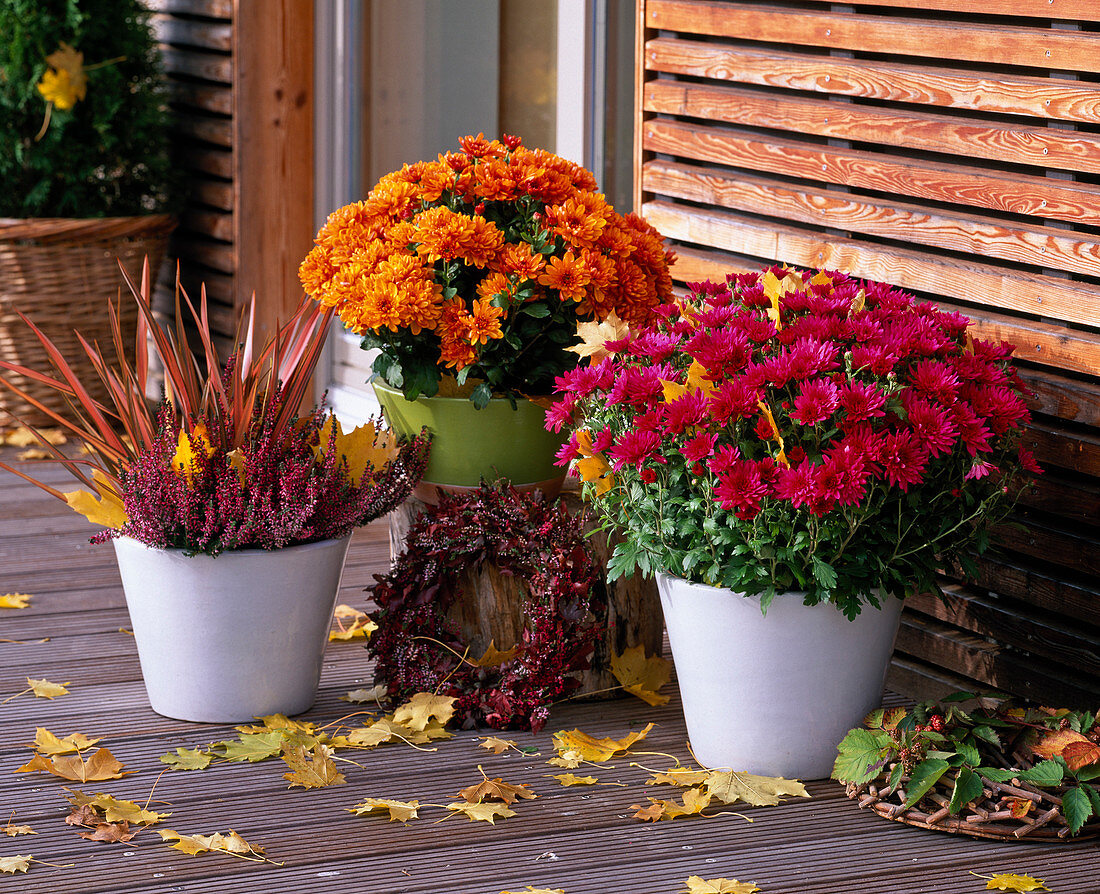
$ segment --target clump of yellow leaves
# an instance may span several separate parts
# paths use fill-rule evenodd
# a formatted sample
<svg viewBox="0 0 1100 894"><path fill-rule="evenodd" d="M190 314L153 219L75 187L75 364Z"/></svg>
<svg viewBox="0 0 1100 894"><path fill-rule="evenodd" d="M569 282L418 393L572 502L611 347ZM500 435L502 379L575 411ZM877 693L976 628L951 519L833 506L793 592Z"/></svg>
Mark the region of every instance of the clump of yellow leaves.
<svg viewBox="0 0 1100 894"><path fill-rule="evenodd" d="M971 874L983 879L987 880L986 890L994 890L1016 892L1023 894L1034 891L1051 891L1041 879L1037 879L1028 875L1018 874L1005 874L999 873L992 876L985 876L972 871Z"/></svg>
<svg viewBox="0 0 1100 894"><path fill-rule="evenodd" d="M122 843L129 842L144 829L159 822L170 814L148 810L132 801L117 799L107 794L85 795L78 790L68 790L72 793L67 799L74 807L65 820L66 824L91 830L79 833L81 838L104 843Z"/></svg>
<svg viewBox="0 0 1100 894"><path fill-rule="evenodd" d="M576 769L581 762L600 763L610 760L614 755L626 752L634 744L644 739L655 724L650 723L642 730L631 733L619 740L607 738L598 739L578 729L557 732L552 736L557 757L550 759L548 763L568 769Z"/></svg>
<svg viewBox="0 0 1100 894"><path fill-rule="evenodd" d="M35 743L27 747L38 749L41 741L43 750L37 750L32 759L26 764L18 768L15 772L43 772L71 781L82 782L111 780L130 775L137 771L124 771L123 766L106 747L101 747L84 761L82 751L88 750L100 740L88 738L76 733L63 739L55 736L47 730L40 729Z"/></svg>
<svg viewBox="0 0 1100 894"><path fill-rule="evenodd" d="M377 628L377 624L370 619L366 613L344 604L335 607L334 616L339 629L329 631L329 641L349 641L355 639L367 639ZM344 622L349 622L346 626Z"/></svg>
<svg viewBox="0 0 1100 894"><path fill-rule="evenodd" d="M169 846L189 855L195 855L214 852L226 854L255 862L274 862L267 858L262 847L249 843L232 829L227 833L215 833L211 835L193 834L182 834L173 829L157 830L163 841L172 842Z"/></svg>
<svg viewBox="0 0 1100 894"><path fill-rule="evenodd" d="M669 703L669 696L660 694L659 690L668 682L671 674L671 663L662 657L656 655L647 657L643 646L639 644L626 650L621 654L613 654L610 665L613 676L622 684L625 691L636 696L652 706L659 706Z"/></svg>
<svg viewBox="0 0 1100 894"><path fill-rule="evenodd" d="M811 797L802 783L780 777L769 777L734 771L716 771L678 766L662 773L655 773L646 781L646 785L671 785L685 789L681 803L649 797L649 806L631 805L637 819L652 821L699 814L713 802L730 805L742 802L752 806L776 806L785 797Z"/></svg>

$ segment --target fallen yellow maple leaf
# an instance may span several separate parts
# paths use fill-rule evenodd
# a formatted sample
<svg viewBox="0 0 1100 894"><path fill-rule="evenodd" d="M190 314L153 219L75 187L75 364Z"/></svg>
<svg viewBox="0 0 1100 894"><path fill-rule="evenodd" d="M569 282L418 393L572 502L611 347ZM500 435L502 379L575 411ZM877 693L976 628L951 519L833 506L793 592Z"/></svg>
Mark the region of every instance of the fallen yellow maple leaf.
<svg viewBox="0 0 1100 894"><path fill-rule="evenodd" d="M9 837L14 837L22 835L29 835L38 834L28 825L15 825L10 821L1 831Z"/></svg>
<svg viewBox="0 0 1100 894"><path fill-rule="evenodd" d="M519 799L533 799L538 796L525 784L515 785L503 782L500 777L490 780L479 765L478 770L482 773L483 781L463 789L456 794L471 803L480 803L486 800L495 800L509 805Z"/></svg>
<svg viewBox="0 0 1100 894"><path fill-rule="evenodd" d="M671 674L671 663L662 657L657 655L646 657L644 647L640 644L627 649L621 654L612 654L610 668L613 675L623 686L624 690L636 696L652 706L660 706L669 703L669 696L659 694L658 690L668 682Z"/></svg>
<svg viewBox="0 0 1100 894"><path fill-rule="evenodd" d="M354 620L350 626L346 626L337 618L338 629L330 630L328 638L330 642L339 641L350 641L356 639L368 639L371 634L378 629L378 625L372 620L364 616L363 618Z"/></svg>
<svg viewBox="0 0 1100 894"><path fill-rule="evenodd" d="M652 805L643 809L639 804L631 805L631 809L637 810L633 817L656 822L661 819L673 819L683 816L698 815L711 803L711 796L700 789L693 788L685 790L681 804L673 800L667 800L648 798Z"/></svg>
<svg viewBox="0 0 1100 894"><path fill-rule="evenodd" d="M476 666L486 668L490 668L497 667L505 663L514 659L518 651L518 647L514 646L504 651L498 650L495 645L495 641L491 640L483 655L478 659L471 662Z"/></svg>
<svg viewBox="0 0 1100 894"><path fill-rule="evenodd" d="M33 596L29 594L13 593L0 595L0 609L20 609L27 608Z"/></svg>
<svg viewBox="0 0 1100 894"><path fill-rule="evenodd" d="M10 430L0 430L0 445L6 445L14 447L29 447L42 443L32 430L25 426L20 426ZM37 434L49 444L57 446L67 443L67 438L61 428L43 428L37 430Z"/></svg>
<svg viewBox="0 0 1100 894"><path fill-rule="evenodd" d="M606 761L616 754L627 751L633 744L644 739L654 725L651 721L643 730L631 733L619 740L607 738L598 739L578 729L556 732L553 736L554 745L560 757L564 758L567 753L575 753L581 760L598 763Z"/></svg>
<svg viewBox="0 0 1100 894"><path fill-rule="evenodd" d="M398 821L403 823L418 817L419 801L413 800L408 802L386 799L367 798L363 802L347 810L355 815L364 815L388 813L390 821Z"/></svg>
<svg viewBox="0 0 1100 894"><path fill-rule="evenodd" d="M44 772L67 780L81 782L111 780L134 774L135 771L123 771L123 766L107 748L100 748L85 761L78 755L61 755L51 759L36 753L30 762L19 768L14 772Z"/></svg>
<svg viewBox="0 0 1100 894"><path fill-rule="evenodd" d="M593 776L585 776L579 777L572 773L560 774L550 776L559 781L562 786L585 786L598 784L599 780Z"/></svg>
<svg viewBox="0 0 1100 894"><path fill-rule="evenodd" d="M699 876L691 876L685 881L686 887L684 894L755 894L760 891L759 887L752 883L741 883L734 879L721 878L706 880Z"/></svg>
<svg viewBox="0 0 1100 894"><path fill-rule="evenodd" d="M496 755L500 755L510 748L514 748L520 750L516 742L509 740L505 740L492 736L483 738L478 747L484 748Z"/></svg>
<svg viewBox="0 0 1100 894"><path fill-rule="evenodd" d="M754 806L774 806L779 804L782 797L796 796L809 798L809 794L801 782L780 777L770 777L734 771L722 772L711 772L704 784L707 794L717 798L727 804L743 801Z"/></svg>
<svg viewBox="0 0 1100 894"><path fill-rule="evenodd" d="M434 717L443 726L454 716L454 697L437 695L430 693L422 692L416 694L406 703L395 710L393 718L397 723L402 724L415 731L424 731Z"/></svg>
<svg viewBox="0 0 1100 894"><path fill-rule="evenodd" d="M369 689L363 688L350 691L344 695L339 697L340 700L355 704L361 704L371 702L379 703L385 699L388 694L386 685L377 685Z"/></svg>
<svg viewBox="0 0 1100 894"><path fill-rule="evenodd" d="M517 814L504 804L494 802L472 803L463 801L449 804L445 808L452 812L447 816L461 814L465 815L472 821L484 821L495 826L495 818L507 818Z"/></svg>
<svg viewBox="0 0 1100 894"><path fill-rule="evenodd" d="M613 310L604 320L579 322L577 326L577 336L581 342L565 350L577 354L581 359L588 357L590 365L595 365L611 353L606 349L607 342L620 340L630 335L629 325L620 319Z"/></svg>
<svg viewBox="0 0 1100 894"><path fill-rule="evenodd" d="M36 731L36 736L33 744L27 746L46 756L76 753L86 750L102 740L98 738L90 738L78 732L60 738L47 729L39 727Z"/></svg>
<svg viewBox="0 0 1100 894"><path fill-rule="evenodd" d="M30 864L34 858L30 855L15 855L7 857L0 857L0 872L11 874L18 872L27 872Z"/></svg>
<svg viewBox="0 0 1100 894"><path fill-rule="evenodd" d="M394 432L376 427L373 422L369 422L345 434L336 416L330 414L319 432L319 443L314 449L316 456L320 459L326 455L330 448L346 461L350 480L353 486L358 487L363 477L381 469L398 454L397 438Z"/></svg>
<svg viewBox="0 0 1100 894"><path fill-rule="evenodd" d="M215 449L210 441L208 430L204 423L200 422L195 427L193 431L189 433L181 429L178 435L176 449L170 464L172 469L183 475L188 483L192 482L200 454L205 457L213 456Z"/></svg>
<svg viewBox="0 0 1100 894"><path fill-rule="evenodd" d="M282 775L290 782L290 787L299 786L307 789L311 789L346 784L346 778L338 769L323 745L317 743L311 752L300 746L283 752L282 759L292 771Z"/></svg>
<svg viewBox="0 0 1100 894"><path fill-rule="evenodd" d="M62 40L58 49L46 57L46 62L54 70L45 72L38 86L38 90L46 101L51 102L61 110L71 109L76 102L85 98L87 87L87 78L83 62L84 55Z"/></svg>
<svg viewBox="0 0 1100 894"><path fill-rule="evenodd" d="M160 756L159 760L174 769L188 771L205 769L212 761L212 755L199 749L186 749L179 746L174 753L170 752Z"/></svg>
<svg viewBox="0 0 1100 894"><path fill-rule="evenodd" d="M52 699L69 693L67 686L72 685L68 682L61 684L53 683L44 679L37 680L28 677L27 680L31 692L37 697L41 698Z"/></svg>
<svg viewBox="0 0 1100 894"><path fill-rule="evenodd" d="M671 785L679 787L691 787L702 784L712 775L713 771L696 769L678 766L661 773L654 773L644 784L649 785Z"/></svg>
<svg viewBox="0 0 1100 894"><path fill-rule="evenodd" d="M95 486L95 494L83 489L61 494L66 502L74 511L85 516L91 523L118 530L129 520L120 497L103 473L98 469L93 471L93 479Z"/></svg>
<svg viewBox="0 0 1100 894"><path fill-rule="evenodd" d="M1025 893L1033 891L1049 891L1042 880L1034 878L1028 875L999 873L992 876L987 876L971 871L971 874L987 880L986 890L995 890Z"/></svg>
<svg viewBox="0 0 1100 894"><path fill-rule="evenodd" d="M540 888L536 889L529 884L523 892L502 891L500 894L565 894L564 889L550 889Z"/></svg>

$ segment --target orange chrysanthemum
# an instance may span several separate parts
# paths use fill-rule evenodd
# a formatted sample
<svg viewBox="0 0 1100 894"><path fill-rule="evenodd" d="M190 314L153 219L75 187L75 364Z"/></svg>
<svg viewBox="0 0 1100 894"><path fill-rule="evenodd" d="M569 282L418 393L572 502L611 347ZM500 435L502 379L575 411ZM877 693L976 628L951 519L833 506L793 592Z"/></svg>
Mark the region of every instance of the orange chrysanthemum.
<svg viewBox="0 0 1100 894"><path fill-rule="evenodd" d="M591 276L583 262L576 257L572 251L567 251L564 257L551 259L544 273L538 278L538 282L558 291L563 298L581 301L585 296L586 288L591 281Z"/></svg>
<svg viewBox="0 0 1100 894"><path fill-rule="evenodd" d="M489 340L501 338L503 334L500 324L500 320L503 315L503 309L492 304L489 298L480 298L474 302L471 317L470 334L469 339L472 344L486 344Z"/></svg>
<svg viewBox="0 0 1100 894"><path fill-rule="evenodd" d="M529 243L525 242L520 242L505 246L498 260L498 267L500 271L521 280L535 280L545 267L545 261L542 254L533 252Z"/></svg>
<svg viewBox="0 0 1100 894"><path fill-rule="evenodd" d="M556 235L561 237L567 244L576 247L591 248L595 246L608 222L607 215L608 207L601 196L592 196L588 202L569 197L563 204L547 207L545 214L546 226Z"/></svg>
<svg viewBox="0 0 1100 894"><path fill-rule="evenodd" d="M500 250L504 243L504 236L496 226L489 221L454 212L445 207L436 207L424 212L417 218L417 252L431 263L440 260L459 260L476 267L485 267Z"/></svg>

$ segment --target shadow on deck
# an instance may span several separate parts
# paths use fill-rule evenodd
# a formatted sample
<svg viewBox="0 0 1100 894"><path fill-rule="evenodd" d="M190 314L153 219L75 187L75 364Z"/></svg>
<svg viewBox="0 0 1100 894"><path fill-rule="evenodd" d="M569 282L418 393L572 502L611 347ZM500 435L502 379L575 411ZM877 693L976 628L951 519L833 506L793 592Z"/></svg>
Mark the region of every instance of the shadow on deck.
<svg viewBox="0 0 1100 894"><path fill-rule="evenodd" d="M678 701L654 709L633 698L558 706L542 734L507 733L503 736L540 749L542 755L492 755L477 746L479 735L462 730L431 753L393 744L353 756L361 766L343 765L349 784L317 790L287 789L282 761L217 765L200 772L165 772L158 755L233 737L232 728L179 722L155 715L147 704L112 549L88 544L89 528L81 517L13 476L0 474L0 593L31 593L35 598L26 610L0 610L0 641L0 655L0 702L26 687L26 677L71 683L71 694L49 701L25 695L0 706L0 823L29 824L39 835L0 839L0 858L23 853L67 869L32 863L28 875L0 875L0 892L83 892L238 892L359 891L365 894L495 894L527 887L563 889L568 894L675 894L690 875L756 882L763 894L918 894L985 890L985 882L968 873L1022 872L1038 877L1059 894L1100 893L1100 847L1091 841L1063 845L982 842L900 826L858 809L834 782L810 782L812 799L741 811L751 822L726 810L723 815L649 824L631 818L630 804L646 803L645 772L630 761L662 769L672 764L667 756L638 754L595 773L602 780L627 786L562 787L550 777L551 732L575 727L618 738L652 720L657 725L640 749L689 759ZM155 808L173 813L166 825L187 833L235 830L282 865L251 863L222 854L190 856L171 849L149 830L125 845L85 841L65 822L64 785L145 802L155 781ZM478 763L492 776L530 785L540 797L514 806L518 814L492 826L455 817L436 824L443 811L430 809L407 825L345 812L367 796L446 804L459 789L479 780ZM30 757L36 727L98 737L135 776L80 786L38 774L14 774ZM350 689L371 685L371 668L361 644L332 642L327 651L319 699L306 718L323 725L349 713L351 706L337 698ZM363 588L389 563L385 523L364 528L353 539L340 600L363 608Z"/></svg>

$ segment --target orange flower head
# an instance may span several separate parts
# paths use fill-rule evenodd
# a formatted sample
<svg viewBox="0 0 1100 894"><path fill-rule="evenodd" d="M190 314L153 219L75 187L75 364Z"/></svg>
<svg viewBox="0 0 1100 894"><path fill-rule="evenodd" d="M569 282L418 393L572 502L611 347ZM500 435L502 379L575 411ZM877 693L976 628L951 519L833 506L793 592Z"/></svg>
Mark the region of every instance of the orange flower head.
<svg viewBox="0 0 1100 894"><path fill-rule="evenodd" d="M580 302L585 296L586 288L591 281L591 277L583 262L579 260L572 251L567 251L564 256L551 258L546 270L538 279L539 283L559 291L563 299L570 299Z"/></svg>
<svg viewBox="0 0 1100 894"><path fill-rule="evenodd" d="M570 198L561 204L548 207L545 213L546 224L555 235L559 236L569 245L581 248L594 248L608 222L606 214L609 209L601 195L598 203Z"/></svg>
<svg viewBox="0 0 1100 894"><path fill-rule="evenodd" d="M545 267L545 262L542 254L533 252L529 243L523 241L505 246L498 259L498 265L501 272L513 276L521 280L535 280Z"/></svg>
<svg viewBox="0 0 1100 894"><path fill-rule="evenodd" d="M479 298L474 303L471 316L470 337L470 343L485 344L490 340L501 338L503 334L500 324L500 320L504 313L503 309L492 304L489 298Z"/></svg>

